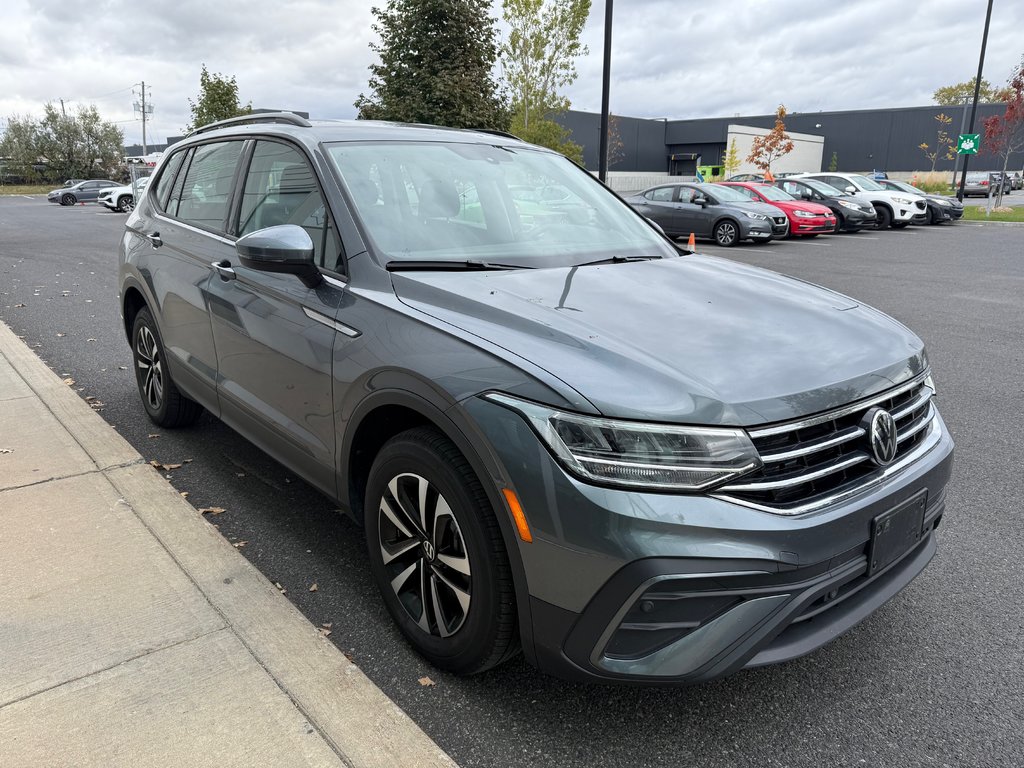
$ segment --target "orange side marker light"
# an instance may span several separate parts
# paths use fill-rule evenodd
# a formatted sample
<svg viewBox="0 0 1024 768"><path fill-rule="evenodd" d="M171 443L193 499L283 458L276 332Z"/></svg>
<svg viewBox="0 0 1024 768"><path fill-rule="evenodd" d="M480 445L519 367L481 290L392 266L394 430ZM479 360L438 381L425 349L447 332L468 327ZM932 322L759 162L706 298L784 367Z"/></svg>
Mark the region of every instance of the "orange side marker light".
<svg viewBox="0 0 1024 768"><path fill-rule="evenodd" d="M514 491L508 488L503 488L502 492L510 509L520 537L525 543L531 543L533 539L529 526L522 508L517 496Z"/></svg>

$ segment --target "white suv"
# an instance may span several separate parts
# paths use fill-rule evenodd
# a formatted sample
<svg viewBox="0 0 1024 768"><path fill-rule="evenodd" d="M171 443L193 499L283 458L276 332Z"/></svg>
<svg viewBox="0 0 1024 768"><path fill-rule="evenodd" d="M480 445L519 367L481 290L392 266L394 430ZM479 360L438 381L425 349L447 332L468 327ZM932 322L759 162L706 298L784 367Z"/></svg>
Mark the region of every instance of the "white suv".
<svg viewBox="0 0 1024 768"><path fill-rule="evenodd" d="M134 209L136 200L143 192L150 177L142 177L135 181L134 186L128 185L108 188L103 190L96 201L111 210L122 212L130 212Z"/></svg>
<svg viewBox="0 0 1024 768"><path fill-rule="evenodd" d="M877 229L885 229L889 227L902 228L912 223L925 223L927 219L927 201L923 196L897 191L887 190L873 180L857 174L828 172L802 174L801 177L820 180L848 193L857 195L871 201L877 212Z"/></svg>

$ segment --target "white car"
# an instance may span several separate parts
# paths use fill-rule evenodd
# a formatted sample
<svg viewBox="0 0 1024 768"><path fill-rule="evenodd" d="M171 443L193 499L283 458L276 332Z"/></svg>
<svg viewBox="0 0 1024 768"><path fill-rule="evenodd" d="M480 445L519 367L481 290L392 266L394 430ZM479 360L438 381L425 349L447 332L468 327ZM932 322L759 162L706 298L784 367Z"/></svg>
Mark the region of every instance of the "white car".
<svg viewBox="0 0 1024 768"><path fill-rule="evenodd" d="M885 229L889 227L902 228L912 223L926 223L928 218L927 213L927 202L924 196L900 191L890 191L866 176L847 173L821 172L804 174L795 178L806 178L820 180L840 190L871 201L877 215L877 229Z"/></svg>
<svg viewBox="0 0 1024 768"><path fill-rule="evenodd" d="M141 177L134 182L134 187L129 185L114 187L103 190L96 201L111 210L128 213L134 209L136 198L141 196L150 177Z"/></svg>

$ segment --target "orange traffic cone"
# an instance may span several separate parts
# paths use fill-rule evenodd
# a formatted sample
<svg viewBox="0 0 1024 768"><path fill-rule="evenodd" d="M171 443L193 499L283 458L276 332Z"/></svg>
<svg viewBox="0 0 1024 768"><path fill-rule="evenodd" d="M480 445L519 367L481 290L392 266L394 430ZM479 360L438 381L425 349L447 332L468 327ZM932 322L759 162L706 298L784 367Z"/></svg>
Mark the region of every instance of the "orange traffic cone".
<svg viewBox="0 0 1024 768"><path fill-rule="evenodd" d="M775 179L770 170L767 170L764 175L764 181L771 183L774 183Z"/></svg>
<svg viewBox="0 0 1024 768"><path fill-rule="evenodd" d="M695 235L692 231L689 236L687 246L688 250L692 253L696 253L695 239Z"/></svg>

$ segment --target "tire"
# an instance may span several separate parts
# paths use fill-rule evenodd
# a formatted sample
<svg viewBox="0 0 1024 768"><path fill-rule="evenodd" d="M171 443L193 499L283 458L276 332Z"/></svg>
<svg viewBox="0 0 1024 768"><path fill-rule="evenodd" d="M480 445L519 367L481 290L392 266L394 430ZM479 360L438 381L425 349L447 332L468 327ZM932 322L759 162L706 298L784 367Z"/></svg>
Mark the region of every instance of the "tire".
<svg viewBox="0 0 1024 768"><path fill-rule="evenodd" d="M148 416L156 425L167 428L182 427L192 425L202 413L202 407L181 393L172 380L166 364L166 357L160 335L149 309L144 307L136 315L133 326L132 339L133 366L141 399Z"/></svg>
<svg viewBox="0 0 1024 768"><path fill-rule="evenodd" d="M435 666L457 674L476 674L500 664L519 650L515 599L509 562L496 516L477 477L454 444L434 428L420 427L401 433L387 442L374 460L368 479L364 506L365 526L371 571L390 614L411 645Z"/></svg>
<svg viewBox="0 0 1024 768"><path fill-rule="evenodd" d="M75 196L69 193L65 193L61 198L60 203L63 206L72 206L76 204L77 200Z"/></svg>
<svg viewBox="0 0 1024 768"><path fill-rule="evenodd" d="M733 247L739 242L740 236L739 226L733 221L729 219L724 219L715 224L713 235L716 244L722 247Z"/></svg>
<svg viewBox="0 0 1024 768"><path fill-rule="evenodd" d="M877 218L877 222L874 228L877 230L881 230L888 229L892 223L892 215L889 209L883 206L875 206Z"/></svg>
<svg viewBox="0 0 1024 768"><path fill-rule="evenodd" d="M117 210L123 213L130 213L134 208L134 197L131 195L122 195L117 202Z"/></svg>

